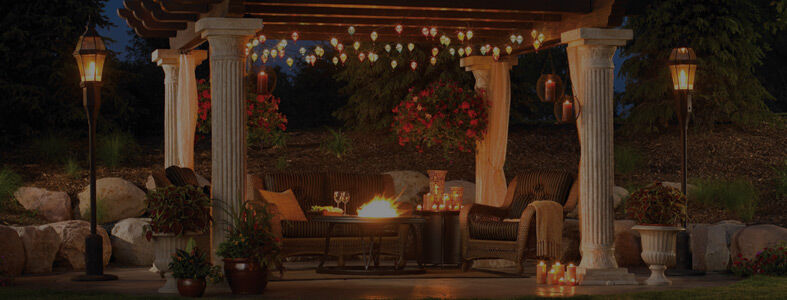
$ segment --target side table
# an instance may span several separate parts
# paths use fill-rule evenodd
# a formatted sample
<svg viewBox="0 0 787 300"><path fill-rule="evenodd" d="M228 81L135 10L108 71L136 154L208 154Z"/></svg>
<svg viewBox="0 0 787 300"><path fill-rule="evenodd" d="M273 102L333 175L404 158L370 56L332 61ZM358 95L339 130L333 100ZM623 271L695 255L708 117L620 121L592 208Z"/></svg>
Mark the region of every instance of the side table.
<svg viewBox="0 0 787 300"><path fill-rule="evenodd" d="M459 266L461 263L461 236L458 211L420 211L416 212L425 219L425 223L422 228L422 247L423 263L427 265L443 267L450 266Z"/></svg>

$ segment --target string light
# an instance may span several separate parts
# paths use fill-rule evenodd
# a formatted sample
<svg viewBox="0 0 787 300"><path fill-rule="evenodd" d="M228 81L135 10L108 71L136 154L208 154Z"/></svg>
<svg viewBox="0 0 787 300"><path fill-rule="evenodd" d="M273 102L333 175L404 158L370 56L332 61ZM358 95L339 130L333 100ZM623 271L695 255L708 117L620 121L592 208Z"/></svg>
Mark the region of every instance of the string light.
<svg viewBox="0 0 787 300"><path fill-rule="evenodd" d="M361 45L362 44L358 41L356 41L353 43L353 47L356 51L359 50L359 49Z"/></svg>
<svg viewBox="0 0 787 300"><path fill-rule="evenodd" d="M344 49L344 45L342 44L338 44L336 47L337 51L342 52Z"/></svg>
<svg viewBox="0 0 787 300"><path fill-rule="evenodd" d="M458 52L458 53L461 58L462 55L463 57L465 53L465 49L460 47L457 52Z"/></svg>
<svg viewBox="0 0 787 300"><path fill-rule="evenodd" d="M324 49L320 46L316 46L314 51L317 56L322 57L324 54Z"/></svg>
<svg viewBox="0 0 787 300"><path fill-rule="evenodd" d="M258 38L258 39L260 43L264 43L266 40L267 39L265 35L260 35Z"/></svg>
<svg viewBox="0 0 787 300"><path fill-rule="evenodd" d="M456 52L457 51L453 48L451 48L450 47L449 52L451 56L455 56Z"/></svg>
<svg viewBox="0 0 787 300"><path fill-rule="evenodd" d="M410 63L410 67L414 72L417 68L417 64L418 65L416 61L411 61Z"/></svg>
<svg viewBox="0 0 787 300"><path fill-rule="evenodd" d="M252 61L256 61L258 57L257 54L258 53L254 53L251 55Z"/></svg>
<svg viewBox="0 0 787 300"><path fill-rule="evenodd" d="M482 55L486 55L487 51L487 47L484 45L480 47L481 56Z"/></svg>
<svg viewBox="0 0 787 300"><path fill-rule="evenodd" d="M511 43L515 43L517 39L517 36L515 34L511 34L511 36L509 38L511 42Z"/></svg>
<svg viewBox="0 0 787 300"><path fill-rule="evenodd" d="M524 40L524 39L522 35L518 35L516 38L516 42L517 44L521 44Z"/></svg>
<svg viewBox="0 0 787 300"><path fill-rule="evenodd" d="M398 67L398 62L395 60L391 60L390 66L391 64L392 69L396 69L397 65Z"/></svg>
<svg viewBox="0 0 787 300"><path fill-rule="evenodd" d="M263 57L268 57L270 55L270 51L267 49L263 49Z"/></svg>
<svg viewBox="0 0 787 300"><path fill-rule="evenodd" d="M286 61L286 63L289 67L293 67L292 66L294 62L293 59L288 57Z"/></svg>
<svg viewBox="0 0 787 300"><path fill-rule="evenodd" d="M332 63L336 66L337 64L338 66L339 58L335 56L332 59Z"/></svg>
<svg viewBox="0 0 787 300"><path fill-rule="evenodd" d="M429 35L429 29L427 27L423 27L421 30L422 35L424 35L424 37L428 37Z"/></svg>
<svg viewBox="0 0 787 300"><path fill-rule="evenodd" d="M395 48L400 54L403 50L403 47L401 43L397 43L395 47Z"/></svg>
<svg viewBox="0 0 787 300"><path fill-rule="evenodd" d="M436 36L438 32L437 28L436 27L432 27L429 32L432 38L436 37Z"/></svg>
<svg viewBox="0 0 787 300"><path fill-rule="evenodd" d="M412 43L409 43L408 45L408 49L409 51L413 51L413 50L415 47L416 46Z"/></svg>
<svg viewBox="0 0 787 300"><path fill-rule="evenodd" d="M366 54L362 52L361 52L358 54L358 58L360 62L363 62L365 60L366 56Z"/></svg>
<svg viewBox="0 0 787 300"><path fill-rule="evenodd" d="M470 56L472 54L473 50L473 48L469 46L468 46L465 48L465 52L467 56Z"/></svg>
<svg viewBox="0 0 787 300"><path fill-rule="evenodd" d="M377 61L379 57L376 53L370 52L368 56L369 56L369 59L372 64Z"/></svg>
<svg viewBox="0 0 787 300"><path fill-rule="evenodd" d="M538 31L534 29L531 32L531 37L534 39L536 39L538 34Z"/></svg>
<svg viewBox="0 0 787 300"><path fill-rule="evenodd" d="M330 39L330 43L333 47L337 47L337 46L339 42L337 38L334 37Z"/></svg>
<svg viewBox="0 0 787 300"><path fill-rule="evenodd" d="M302 56L305 55L307 50L303 47L300 47L299 52Z"/></svg>
<svg viewBox="0 0 787 300"><path fill-rule="evenodd" d="M345 63L347 59L347 55L345 53L341 53L339 57L342 64L344 64Z"/></svg>
<svg viewBox="0 0 787 300"><path fill-rule="evenodd" d="M433 56L437 56L438 52L439 54L439 49L436 47L434 47L434 49L433 47L431 51L432 55Z"/></svg>
<svg viewBox="0 0 787 300"><path fill-rule="evenodd" d="M348 32L351 36L352 35L356 32L356 30L354 26L349 26L348 28Z"/></svg>
<svg viewBox="0 0 787 300"><path fill-rule="evenodd" d="M471 31L467 31L466 36L466 37L468 41L472 39L474 35L473 31L469 30Z"/></svg>
<svg viewBox="0 0 787 300"><path fill-rule="evenodd" d="M268 57L268 55L263 55L261 59L263 63L263 64L267 63Z"/></svg>
<svg viewBox="0 0 787 300"><path fill-rule="evenodd" d="M401 34L403 30L403 26L401 24L397 24L395 27L395 32L396 30L397 34Z"/></svg>
<svg viewBox="0 0 787 300"><path fill-rule="evenodd" d="M384 46L384 50L388 53L390 53L391 50L391 46L389 44L385 44Z"/></svg>
<svg viewBox="0 0 787 300"><path fill-rule="evenodd" d="M275 58L277 55L278 57L278 51L275 49L274 49L270 51L271 55L271 56Z"/></svg>
<svg viewBox="0 0 787 300"><path fill-rule="evenodd" d="M512 53L513 49L510 45L507 45L505 49L506 53L510 55Z"/></svg>
<svg viewBox="0 0 787 300"><path fill-rule="evenodd" d="M373 31L370 33L370 37L373 42L378 38L378 35L376 31Z"/></svg>
<svg viewBox="0 0 787 300"><path fill-rule="evenodd" d="M543 33L539 33L538 38L537 36L537 40L541 43L543 43L545 39L545 35Z"/></svg>
<svg viewBox="0 0 787 300"><path fill-rule="evenodd" d="M433 65L435 65L437 61L436 57L432 56L430 59L430 63Z"/></svg>
<svg viewBox="0 0 787 300"><path fill-rule="evenodd" d="M293 42L297 42L298 38L299 38L299 34L297 32L293 32L291 35L291 37L293 41Z"/></svg>
<svg viewBox="0 0 787 300"><path fill-rule="evenodd" d="M282 58L285 56L285 51L281 50L280 52L279 50L279 57Z"/></svg>
<svg viewBox="0 0 787 300"><path fill-rule="evenodd" d="M288 45L288 42L286 40L282 39L279 43L279 47L284 48Z"/></svg>
<svg viewBox="0 0 787 300"><path fill-rule="evenodd" d="M463 42L465 38L465 33L461 31L460 30L457 34L457 38L458 38L460 42Z"/></svg>
<svg viewBox="0 0 787 300"><path fill-rule="evenodd" d="M500 48L496 46L492 49L493 56L494 55L498 55L499 57L500 53Z"/></svg>
<svg viewBox="0 0 787 300"><path fill-rule="evenodd" d="M259 41L257 39L253 39L255 40L252 40L252 46L255 47L258 45L259 45Z"/></svg>

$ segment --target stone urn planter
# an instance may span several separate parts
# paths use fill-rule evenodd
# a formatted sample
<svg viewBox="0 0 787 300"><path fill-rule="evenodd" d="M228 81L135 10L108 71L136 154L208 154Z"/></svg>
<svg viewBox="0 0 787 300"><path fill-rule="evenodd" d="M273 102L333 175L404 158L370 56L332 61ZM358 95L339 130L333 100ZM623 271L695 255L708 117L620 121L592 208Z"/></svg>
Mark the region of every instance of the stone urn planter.
<svg viewBox="0 0 787 300"><path fill-rule="evenodd" d="M666 277L664 273L668 265L674 264L676 259L676 239L678 232L684 231L684 228L674 226L652 225L638 225L631 228L637 230L641 236L642 251L641 256L644 262L648 264L651 271L651 275L645 282L646 285L671 285L671 281Z"/></svg>
<svg viewBox="0 0 787 300"><path fill-rule="evenodd" d="M169 265L172 260L172 256L176 251L178 249L185 249L190 237L201 235L196 233L189 233L178 236L174 234L153 233L153 238L155 258L153 263L156 268L163 277L166 278L166 283L157 291L160 293L178 293L177 283L177 279L172 276L171 272L169 272Z"/></svg>

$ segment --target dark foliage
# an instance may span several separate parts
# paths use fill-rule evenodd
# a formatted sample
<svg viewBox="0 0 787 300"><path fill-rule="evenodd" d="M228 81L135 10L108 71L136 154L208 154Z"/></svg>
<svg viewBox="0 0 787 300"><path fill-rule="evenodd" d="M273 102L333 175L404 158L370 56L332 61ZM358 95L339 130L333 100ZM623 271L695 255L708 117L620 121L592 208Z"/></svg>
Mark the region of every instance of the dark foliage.
<svg viewBox="0 0 787 300"><path fill-rule="evenodd" d="M211 203L210 198L206 195L202 189L192 186L174 186L173 185L157 188L149 192L146 197L147 211L151 219L150 226L147 230L146 234L149 240L153 233L160 233L180 235L189 232L206 232L211 221L211 217L210 213Z"/></svg>

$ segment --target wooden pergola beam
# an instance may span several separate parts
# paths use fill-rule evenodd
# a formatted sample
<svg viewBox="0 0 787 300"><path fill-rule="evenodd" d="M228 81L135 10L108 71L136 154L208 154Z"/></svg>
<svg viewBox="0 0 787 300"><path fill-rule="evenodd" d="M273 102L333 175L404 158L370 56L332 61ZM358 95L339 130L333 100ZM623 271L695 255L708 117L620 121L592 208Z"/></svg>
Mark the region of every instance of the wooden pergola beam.
<svg viewBox="0 0 787 300"><path fill-rule="evenodd" d="M126 24L134 30L136 34L142 37L149 38L168 38L176 36L176 31L158 30L152 30L146 29L144 25L134 16L133 12L127 9L123 8L118 8L117 12L120 17L126 20Z"/></svg>
<svg viewBox="0 0 787 300"><path fill-rule="evenodd" d="M186 29L186 25L184 22L160 21L153 19L149 10L142 6L138 0L124 0L123 4L125 8L129 10L133 13L137 20L140 20L143 25L146 29L151 30L181 30Z"/></svg>
<svg viewBox="0 0 787 300"><path fill-rule="evenodd" d="M308 1L296 0L246 0L247 4L258 3L265 3L272 6L293 6L306 7L367 8L380 8L392 10L407 10L428 9L432 8L442 10L467 10L488 11L496 10L513 11L587 13L592 10L592 0L566 0L532 1L490 0L479 1L475 0L393 0L378 1L358 0L312 0Z"/></svg>

